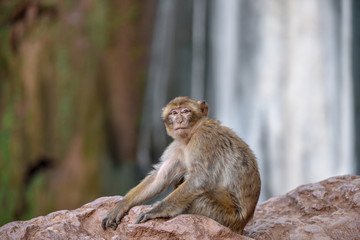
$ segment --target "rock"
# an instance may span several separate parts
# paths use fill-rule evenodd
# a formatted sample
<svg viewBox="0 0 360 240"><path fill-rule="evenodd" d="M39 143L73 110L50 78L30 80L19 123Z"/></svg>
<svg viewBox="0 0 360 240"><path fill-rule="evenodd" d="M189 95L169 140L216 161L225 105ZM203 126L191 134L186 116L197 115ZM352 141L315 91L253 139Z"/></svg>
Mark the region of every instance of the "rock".
<svg viewBox="0 0 360 240"><path fill-rule="evenodd" d="M265 202L258 206L255 212L254 218L249 222L244 231L244 235L257 239L345 239L349 240L354 239L360 239L360 176L346 175L347 176L334 177L318 183L304 185L299 187L283 196L273 198Z"/></svg>
<svg viewBox="0 0 360 240"><path fill-rule="evenodd" d="M236 234L229 229L210 219L203 216L193 215L182 215L169 219L161 219L151 220L141 224L133 224L139 214L149 209L149 206L140 206L132 208L126 216L122 219L121 223L115 231L111 229L103 230L100 225L102 219L110 209L114 207L121 197L102 197L75 210L64 210L51 213L46 216L37 217L28 221L20 221L8 223L0 228L0 240L13 239L105 239L120 240L125 239L224 239L234 239L245 240L249 238Z"/></svg>
<svg viewBox="0 0 360 240"><path fill-rule="evenodd" d="M283 196L273 198L259 205L256 210L254 217L245 228L243 237L212 220L203 216L191 215L182 215L169 219L159 219L151 220L142 224L132 224L140 213L147 210L150 206L140 206L132 208L115 231L111 229L103 230L100 225L101 220L111 208L115 206L122 197L106 197L100 198L77 209L69 211L65 210L59 211L27 221L12 222L0 227L0 239L110 239L114 240L119 239L359 239L360 233L360 177L348 175L328 179L319 183L303 185Z"/></svg>

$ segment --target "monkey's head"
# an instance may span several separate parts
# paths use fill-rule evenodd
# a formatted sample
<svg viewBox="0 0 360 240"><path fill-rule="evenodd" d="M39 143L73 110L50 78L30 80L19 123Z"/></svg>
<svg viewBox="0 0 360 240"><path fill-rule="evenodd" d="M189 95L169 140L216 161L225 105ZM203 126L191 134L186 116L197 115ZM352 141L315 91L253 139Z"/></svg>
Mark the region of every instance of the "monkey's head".
<svg viewBox="0 0 360 240"><path fill-rule="evenodd" d="M191 99L187 97L177 97L168 103L166 107L162 111L162 117L164 121L166 128L168 134L175 139L184 139L188 137L196 124L203 118L207 118L208 114L208 104L204 101L196 101Z"/></svg>

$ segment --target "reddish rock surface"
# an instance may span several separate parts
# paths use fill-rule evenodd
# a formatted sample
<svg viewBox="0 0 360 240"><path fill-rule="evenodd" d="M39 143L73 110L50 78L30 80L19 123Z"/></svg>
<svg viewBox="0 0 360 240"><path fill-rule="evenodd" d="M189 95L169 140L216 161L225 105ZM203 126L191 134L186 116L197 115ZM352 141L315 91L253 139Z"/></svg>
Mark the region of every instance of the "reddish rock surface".
<svg viewBox="0 0 360 240"><path fill-rule="evenodd" d="M303 185L283 196L273 198L259 205L256 210L254 217L246 227L243 236L233 233L229 229L206 217L193 215L181 215L171 219L161 219L151 220L142 224L132 224L140 213L150 208L146 206L135 207L123 219L116 231L108 228L105 232L100 226L101 219L122 197L103 197L72 211L65 210L52 213L48 215L35 218L28 221L12 222L0 227L0 239L124 239L263 239L360 239L360 177L348 175L328 179L319 183Z"/></svg>
<svg viewBox="0 0 360 240"><path fill-rule="evenodd" d="M114 240L133 239L198 239L249 239L234 233L229 229L212 220L202 216L188 215L183 215L170 219L163 219L151 220L142 224L132 224L140 213L149 209L149 206L140 206L132 208L127 215L123 218L121 223L115 231L111 229L103 230L100 224L102 219L111 208L114 207L121 197L102 197L77 209L69 211L65 210L55 212L48 215L35 218L28 221L20 221L7 224L0 228L0 240L11 239L90 239L110 239Z"/></svg>
<svg viewBox="0 0 360 240"><path fill-rule="evenodd" d="M345 175L347 176L334 177L318 183L304 185L299 187L283 196L273 198L263 203L257 207L254 218L246 226L244 234L255 239L333 239L360 240L360 176Z"/></svg>

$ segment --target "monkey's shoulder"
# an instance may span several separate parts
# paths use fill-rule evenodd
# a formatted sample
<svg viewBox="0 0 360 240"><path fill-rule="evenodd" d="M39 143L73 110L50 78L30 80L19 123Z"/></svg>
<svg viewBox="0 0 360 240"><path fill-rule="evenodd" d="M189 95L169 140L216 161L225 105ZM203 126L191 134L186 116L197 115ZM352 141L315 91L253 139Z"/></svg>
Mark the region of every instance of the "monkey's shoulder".
<svg viewBox="0 0 360 240"><path fill-rule="evenodd" d="M221 125L222 124L218 121L209 118L209 119L204 120L200 127L199 127L193 135L191 139L190 143L194 144L198 147L199 145L212 147L210 146L214 145L219 145L220 143L229 142L237 142L242 141L236 134L236 133L229 128L225 126Z"/></svg>
<svg viewBox="0 0 360 240"><path fill-rule="evenodd" d="M205 120L198 132L199 135L210 135L218 136L215 138L233 138L240 139L234 131L227 127L223 125L222 125L220 121L209 118Z"/></svg>
<svg viewBox="0 0 360 240"><path fill-rule="evenodd" d="M220 122L213 119L207 119L196 132L191 139L190 143L192 147L204 149L208 152L215 152L229 153L248 154L253 155L252 151L246 143L231 129L225 126L221 125Z"/></svg>

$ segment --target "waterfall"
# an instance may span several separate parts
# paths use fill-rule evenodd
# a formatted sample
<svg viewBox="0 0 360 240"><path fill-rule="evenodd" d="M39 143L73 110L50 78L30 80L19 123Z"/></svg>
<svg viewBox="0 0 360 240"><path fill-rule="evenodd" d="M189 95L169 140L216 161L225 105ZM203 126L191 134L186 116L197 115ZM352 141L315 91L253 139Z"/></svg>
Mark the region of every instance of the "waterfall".
<svg viewBox="0 0 360 240"><path fill-rule="evenodd" d="M335 175L352 173L353 166L352 105L350 63L351 55L350 28L350 1L333 2L320 0L314 1L286 1L282 0L266 1L227 1L214 1L212 26L213 78L216 87L215 102L215 117L236 131L250 146L258 157L263 181L262 199L281 194L301 184L317 181Z"/></svg>
<svg viewBox="0 0 360 240"><path fill-rule="evenodd" d="M192 62L191 87L191 91L190 96L193 98L204 99L205 89L205 75L206 53L206 20L207 0L198 0L194 2L192 33Z"/></svg>
<svg viewBox="0 0 360 240"><path fill-rule="evenodd" d="M140 164L148 168L152 162L156 162L153 152L163 150L166 145L165 133L160 118L160 109L172 98L178 95L188 95L200 100L204 98L209 102L211 115L233 130L250 145L258 158L263 183L261 198L263 200L276 195L283 194L301 184L317 181L335 175L353 173L354 166L352 81L351 70L351 1L303 0L215 0L175 1L159 0L154 33L142 127L138 155Z"/></svg>

